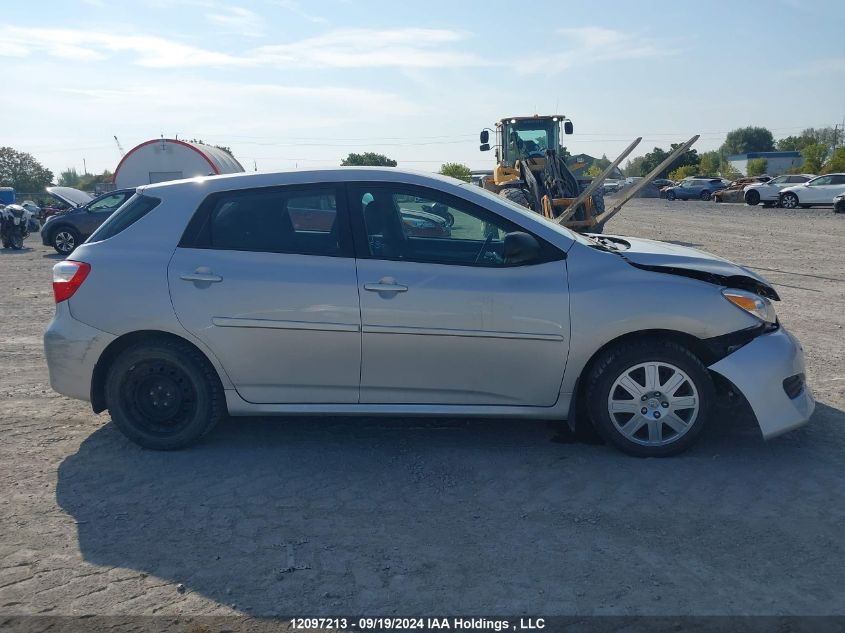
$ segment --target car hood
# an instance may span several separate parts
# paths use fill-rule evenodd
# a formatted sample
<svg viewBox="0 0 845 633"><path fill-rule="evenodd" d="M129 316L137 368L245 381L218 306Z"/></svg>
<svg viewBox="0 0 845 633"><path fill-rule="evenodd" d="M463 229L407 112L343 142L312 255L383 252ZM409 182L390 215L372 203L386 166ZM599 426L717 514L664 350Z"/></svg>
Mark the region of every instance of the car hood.
<svg viewBox="0 0 845 633"><path fill-rule="evenodd" d="M56 186L58 187L47 187L46 191L51 195L74 207L79 207L89 202L94 198L89 194L76 188Z"/></svg>
<svg viewBox="0 0 845 633"><path fill-rule="evenodd" d="M605 235L597 237L612 241L617 253L631 265L638 268L655 272L684 276L720 285L748 290L775 300L779 300L777 293L766 279L749 269L722 258L687 246L647 239Z"/></svg>

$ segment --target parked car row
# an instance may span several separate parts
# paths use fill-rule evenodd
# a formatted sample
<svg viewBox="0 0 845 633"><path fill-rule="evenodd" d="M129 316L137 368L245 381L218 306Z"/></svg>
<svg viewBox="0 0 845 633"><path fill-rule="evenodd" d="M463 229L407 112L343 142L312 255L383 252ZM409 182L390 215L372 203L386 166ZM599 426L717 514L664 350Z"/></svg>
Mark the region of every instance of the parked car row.
<svg viewBox="0 0 845 633"><path fill-rule="evenodd" d="M777 206L789 209L817 206L836 206L834 199L841 194L845 194L845 173L836 173L820 176L809 174L788 174L771 178L767 176L745 177L729 182L721 178L697 177L688 177L676 183L661 188L661 196L669 200L712 199L718 202L744 202L753 206L761 203L765 207Z"/></svg>

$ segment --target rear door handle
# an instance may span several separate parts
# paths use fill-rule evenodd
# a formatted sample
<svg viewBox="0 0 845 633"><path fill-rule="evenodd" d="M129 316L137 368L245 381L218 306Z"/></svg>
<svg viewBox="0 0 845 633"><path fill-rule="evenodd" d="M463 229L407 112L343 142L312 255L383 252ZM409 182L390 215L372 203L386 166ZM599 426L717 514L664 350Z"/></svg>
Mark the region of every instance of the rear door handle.
<svg viewBox="0 0 845 633"><path fill-rule="evenodd" d="M398 284L395 281L392 277L384 277L376 283L368 283L364 284L364 289L368 291L377 292L404 292L408 291L408 287L404 285Z"/></svg>
<svg viewBox="0 0 845 633"><path fill-rule="evenodd" d="M179 276L182 280L194 282L217 283L223 281L223 277L212 273L209 267L199 267L192 273L183 273Z"/></svg>

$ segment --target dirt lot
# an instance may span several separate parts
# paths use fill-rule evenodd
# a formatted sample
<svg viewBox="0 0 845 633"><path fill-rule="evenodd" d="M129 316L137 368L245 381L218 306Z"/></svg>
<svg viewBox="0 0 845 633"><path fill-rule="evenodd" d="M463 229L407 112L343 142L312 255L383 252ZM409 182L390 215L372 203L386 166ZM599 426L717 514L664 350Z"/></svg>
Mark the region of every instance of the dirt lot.
<svg viewBox="0 0 845 633"><path fill-rule="evenodd" d="M104 415L50 392L40 337L53 312L49 270L58 258L33 235L25 252L0 254L0 431L0 614L227 614L308 614L352 612L370 614L845 614L845 270L845 218L825 209L792 212L709 203L644 200L634 202L607 227L609 232L660 238L699 247L750 265L773 282L782 296L778 314L805 345L810 383L820 403L809 426L765 443L751 420L726 408L692 451L674 460L631 459L605 446L557 443L548 424L513 421L291 420L230 420L194 450L165 454L141 450L123 438Z"/></svg>

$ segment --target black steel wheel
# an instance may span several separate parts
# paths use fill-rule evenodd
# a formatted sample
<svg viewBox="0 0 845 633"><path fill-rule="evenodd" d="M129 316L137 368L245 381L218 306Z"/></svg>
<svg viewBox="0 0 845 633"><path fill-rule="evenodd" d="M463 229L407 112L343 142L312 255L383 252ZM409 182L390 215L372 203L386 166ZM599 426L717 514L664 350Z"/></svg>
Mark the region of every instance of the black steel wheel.
<svg viewBox="0 0 845 633"><path fill-rule="evenodd" d="M151 342L133 345L120 354L109 369L106 381L106 402L114 423L129 439L146 448L168 450L186 447L196 442L226 414L222 388L215 370L201 353L189 344L178 340L162 338Z"/></svg>

